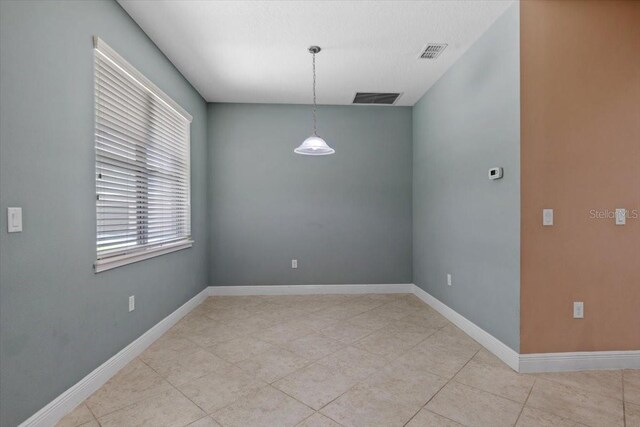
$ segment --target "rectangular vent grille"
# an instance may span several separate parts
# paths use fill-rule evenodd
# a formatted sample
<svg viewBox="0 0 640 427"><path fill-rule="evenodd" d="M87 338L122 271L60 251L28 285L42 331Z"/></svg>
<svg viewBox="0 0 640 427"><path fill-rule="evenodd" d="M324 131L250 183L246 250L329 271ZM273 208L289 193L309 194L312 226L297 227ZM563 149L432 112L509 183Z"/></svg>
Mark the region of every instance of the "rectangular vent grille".
<svg viewBox="0 0 640 427"><path fill-rule="evenodd" d="M420 58L425 59L436 59L444 50L447 46L447 44L438 44L432 43L427 45L420 56Z"/></svg>
<svg viewBox="0 0 640 427"><path fill-rule="evenodd" d="M357 92L354 98L353 104L377 104L390 105L394 104L397 99L400 95L400 93L365 93Z"/></svg>

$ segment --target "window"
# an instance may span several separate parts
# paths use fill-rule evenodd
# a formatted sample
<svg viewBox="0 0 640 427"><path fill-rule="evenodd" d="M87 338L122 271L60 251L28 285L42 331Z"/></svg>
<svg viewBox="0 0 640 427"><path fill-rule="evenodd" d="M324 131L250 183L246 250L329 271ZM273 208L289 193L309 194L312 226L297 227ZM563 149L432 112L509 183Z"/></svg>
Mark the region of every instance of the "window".
<svg viewBox="0 0 640 427"><path fill-rule="evenodd" d="M94 40L95 80L95 115L97 254L95 266L96 273L102 271L192 246L190 219L190 132L191 116L96 36Z"/></svg>

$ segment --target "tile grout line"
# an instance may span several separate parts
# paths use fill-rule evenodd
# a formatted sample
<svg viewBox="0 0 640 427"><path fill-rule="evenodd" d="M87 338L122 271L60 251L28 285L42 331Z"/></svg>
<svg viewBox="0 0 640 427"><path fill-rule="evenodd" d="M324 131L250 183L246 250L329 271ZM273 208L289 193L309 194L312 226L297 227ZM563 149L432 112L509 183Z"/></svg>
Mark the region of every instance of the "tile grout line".
<svg viewBox="0 0 640 427"><path fill-rule="evenodd" d="M86 404L86 400L85 400L75 407L72 411L65 415L65 416L69 414L79 407L81 406L85 406L89 412L92 417L92 420L78 424L74 424L74 425L70 427L81 427L94 421L100 426L101 425L98 421L93 412ZM60 419L56 425L61 421Z"/></svg>
<svg viewBox="0 0 640 427"><path fill-rule="evenodd" d="M125 405L118 408L105 413L99 418L103 418L114 413L131 407L141 402L146 401L163 393L162 391L153 393L146 397L129 404L125 404ZM142 360L138 357L134 359L125 366L127 366L131 363L137 360L146 366L159 376L162 380L167 382L171 387L175 388L172 384L159 374ZM86 405L96 420L100 425L102 424L99 419L94 413L88 405ZM93 394L83 401L85 404L88 399L93 396ZM103 385L99 390L102 389Z"/></svg>
<svg viewBox="0 0 640 427"><path fill-rule="evenodd" d="M297 423L295 427L299 426L303 423L308 420L315 415L319 415L325 417L326 417L324 414L320 413L319 410L314 410L314 413L305 418L298 423ZM344 427L342 425L336 422L340 427ZM332 418L327 417L327 419L328 418L335 422L335 420L330 419Z"/></svg>
<svg viewBox="0 0 640 427"><path fill-rule="evenodd" d="M298 423L297 423L295 427L299 426L299 425L308 420L318 412L314 410L314 412L310 415L302 420Z"/></svg>
<svg viewBox="0 0 640 427"><path fill-rule="evenodd" d="M307 406L310 406L303 402L293 396L289 395L286 391L280 389L273 384L289 376L296 372L300 371L309 367L315 364L330 370L334 371L334 369L330 367L318 363L318 361L335 354L343 350L349 346L346 346L339 349L332 353L327 354L321 358L316 360L311 363L292 372L276 380L269 384L277 390L278 390L290 397L302 403ZM325 407L346 393L359 384L363 382L374 374L371 374L366 378L362 380L358 380L354 385L350 387L344 392L339 395L327 403L317 410L314 408L310 408L317 412L318 412ZM321 415L326 416L325 413ZM373 355L379 357L381 356Z"/></svg>
<svg viewBox="0 0 640 427"><path fill-rule="evenodd" d="M567 388L579 393L592 394L598 395L599 397L611 400L615 400L617 401L624 400L624 396L619 397L612 397L608 395L603 394L599 391L596 392L582 389L577 386L565 384L554 377L553 376L549 377L548 375L560 374L569 374L573 372L570 371L566 372L545 372L531 373L536 376L540 376L543 381L547 381L559 386ZM574 372L589 372L593 371L598 372L606 372L623 371L618 369L614 370L604 370L594 369L596 370L583 371L572 371Z"/></svg>
<svg viewBox="0 0 640 427"><path fill-rule="evenodd" d="M363 380L358 379L356 383L350 387L345 391L334 398L330 401L325 404L317 410L313 409L330 419L339 424L338 422L334 420L326 414L320 412L321 410L342 396L350 391L358 385L364 382L373 376L375 373L369 375L362 379ZM330 370L335 371L335 369L318 362L325 358L333 355L353 345L348 345L332 353L326 355L310 364L291 373L283 377L278 380L274 381L274 383L296 372L312 365L316 364ZM382 366L388 366L390 363L385 357L372 353L364 349L357 347L353 347L365 352L371 355L381 359L385 361L385 364ZM299 400L284 391L274 386L277 389L281 391L294 399Z"/></svg>
<svg viewBox="0 0 640 427"><path fill-rule="evenodd" d="M553 412L555 410L545 407L532 406L528 408L531 409L555 416L562 419L562 420L569 421L577 425L587 427L596 427L591 424L587 424L582 421L578 421L568 415L558 412ZM581 390L558 383L545 378L536 378L534 385L538 383L539 380L550 382L556 385L561 385L572 390L577 393L588 393ZM597 396L602 398L602 396L597 393L590 393L591 394L596 394ZM618 401L620 399L607 398L609 399Z"/></svg>
<svg viewBox="0 0 640 427"><path fill-rule="evenodd" d="M396 301L389 301L365 311L342 319L338 319L332 318L336 323L346 321L351 318L356 317L367 312L377 308L391 303ZM325 326L321 329L308 328L313 331L303 336L302 336L290 341L295 341L296 339L300 339L312 334L313 333L319 333L326 337L331 338L322 333L322 329L325 329ZM284 321L280 321L275 324L264 329L267 329L277 326L279 324L285 323L295 319L295 318ZM308 314L316 314L329 309L330 307L313 312L307 313ZM282 346L280 344L276 344L266 341L270 344L280 347ZM338 304L338 306L347 304L349 302L343 302ZM370 332L367 336L375 332L375 331ZM253 337L253 333L248 335ZM347 345L353 345L353 343ZM337 340L341 343L342 341Z"/></svg>
<svg viewBox="0 0 640 427"><path fill-rule="evenodd" d="M223 425L213 417L213 414L222 410L232 405L237 402L241 399L246 397L248 396L242 396L225 405L221 407L210 413L207 411L203 409L203 411L217 423L221 425ZM251 393L254 393L267 387L270 387L270 384L266 384L262 386L257 389L253 392Z"/></svg>
<svg viewBox="0 0 640 427"><path fill-rule="evenodd" d="M331 419L331 418L324 414L319 411L346 393L359 384L365 380L362 380L352 386L347 390L336 397L329 402L325 404L320 408L316 410L316 409L303 402L297 398L291 395L285 391L280 389L276 386L272 384L268 384L273 388L278 391L279 391L300 403L308 407L314 411L314 413L319 413L324 416L326 416ZM319 365L327 368L324 365ZM308 417L304 419L306 419L313 415L313 414ZM336 423L338 422L332 419ZM278 381L277 379L274 383ZM284 379L285 377L280 378ZM298 371L293 371L296 372Z"/></svg>
<svg viewBox="0 0 640 427"><path fill-rule="evenodd" d="M337 421L332 418L327 414L320 412L320 411L328 406L337 400L341 397L349 392L357 386L362 383L366 381L371 375L370 376L363 380L359 381L344 392L337 396L329 402L322 406L318 411L319 412L324 416L325 416L340 425L342 425Z"/></svg>
<svg viewBox="0 0 640 427"><path fill-rule="evenodd" d="M397 358L401 357L412 350L419 345L452 323L448 321L446 324L438 328L433 328L431 333L415 344L408 348L396 357ZM374 333L385 328L381 328L354 342L350 345L367 352L378 357L381 357L388 361L387 365L393 363L388 360L386 355L381 355L373 353L363 348L357 346L358 343ZM390 322L398 322L402 320L393 320Z"/></svg>
<svg viewBox="0 0 640 427"><path fill-rule="evenodd" d="M425 404L421 406L418 410L404 425L405 427L422 409L426 409L426 406L444 389L447 385L451 383L457 374L464 369L477 354L481 351L482 347L477 350L474 354L461 368L457 370L451 378L431 396ZM457 421L451 419L445 416L437 414L452 421L457 422Z"/></svg>
<svg viewBox="0 0 640 427"><path fill-rule="evenodd" d="M201 407L195 402L190 398L183 393L179 388L158 372L152 367L142 360L139 360L147 366L170 385L174 389L197 407L207 415L199 419L205 418L210 415L205 409ZM198 379L209 374L209 373L197 378ZM188 426L190 424L186 424L184 427ZM197 419L193 422L198 421ZM156 395L152 396L155 397ZM144 399L147 400L149 399Z"/></svg>
<svg viewBox="0 0 640 427"><path fill-rule="evenodd" d="M605 399L617 401L621 400L622 404L623 418L623 426L626 426L626 419L624 395L624 378L622 384L623 386L621 399L620 399L602 394L600 392L596 392L584 390L573 386L564 384L552 377L543 377L542 380L547 381L559 386L567 388L577 393L587 394L588 395L592 394ZM582 422L575 421L572 419L568 418L564 415L559 414L546 409L535 408L572 421L581 424L585 424ZM620 371L622 376L624 375L623 370L614 370L616 371ZM541 373L544 374L554 374L553 372L551 373Z"/></svg>
<svg viewBox="0 0 640 427"><path fill-rule="evenodd" d="M334 419L330 416L319 411L317 412L321 414L321 415L329 419L338 425L338 426L342 427L345 426Z"/></svg>
<svg viewBox="0 0 640 427"><path fill-rule="evenodd" d="M336 319L336 322L347 322L351 319L360 315L371 312L371 311L398 301L399 297L397 299L383 303L377 306L371 308L355 315L347 317L343 319ZM355 346L356 343L377 332L383 329L389 325L386 325L381 328L376 329L371 331L371 332L351 343L347 346ZM317 331L322 334L321 330ZM339 305L346 304L346 302L341 304ZM390 320L391 323L395 320ZM322 310L318 311L321 312ZM327 328L322 328L325 329Z"/></svg>
<svg viewBox="0 0 640 427"><path fill-rule="evenodd" d="M388 325L384 326L384 327L371 332L371 333L351 343L346 345L346 347L353 347L363 351L373 356L381 358L386 362L384 366L389 365L393 363L388 359L386 355L380 355L372 352L364 348L357 346L357 344L368 337L374 333L379 331L387 327ZM403 352L395 358L400 357L407 353L431 337L444 328L448 326L452 322L446 322L448 323L438 328L433 328L433 331L423 339L414 345L408 348ZM389 322L397 322L402 320L392 320Z"/></svg>
<svg viewBox="0 0 640 427"><path fill-rule="evenodd" d="M503 396L492 391L486 390L476 386L467 384L459 381L460 380L451 379L458 384L490 395L521 405L525 404L524 403L520 401L512 399L513 398Z"/></svg>
<svg viewBox="0 0 640 427"><path fill-rule="evenodd" d="M516 419L514 426L518 423L520 418L521 418L523 412L530 397L537 381L537 380L534 376L534 381L525 400L518 416Z"/></svg>
<svg viewBox="0 0 640 427"><path fill-rule="evenodd" d="M354 347L358 342L372 334L382 329L387 326L383 327L372 331L368 334L351 343L345 343L339 340L334 340L339 342L345 346L320 358L315 360L308 364L284 376L286 377L294 372L298 371L307 367L314 363L316 363L320 360L324 358L334 354L350 346ZM383 303L370 309L352 316L341 319L332 319L338 322L346 322L350 319L358 316L385 305L393 303L397 301L397 298L396 300ZM298 339L304 338L312 334L316 333L320 334L325 337L332 339L334 339L322 333L322 329L318 330L313 329L310 333L292 340L287 343L292 342ZM268 341L262 340L263 341L280 349L291 352L284 345L277 343L272 343ZM387 360L385 357L372 353L368 350L355 347L377 357L381 357ZM236 364L241 362L239 361L237 362L230 362L240 369L243 369ZM277 326L279 324L287 322L288 321L283 321L269 327ZM283 377L275 380L268 384L271 384L283 378ZM329 308L325 309L319 310L313 313L318 313ZM337 305L343 305L348 304L348 302L344 302ZM260 337L255 339L261 340ZM394 320L391 320L392 323ZM246 360L251 358L247 358ZM321 362L320 365L325 366L321 364Z"/></svg>
<svg viewBox="0 0 640 427"><path fill-rule="evenodd" d="M230 406L238 401L244 397L242 396L234 400L210 413L206 409L201 407L192 401L195 404L200 408L210 417L220 424L218 421L213 418L213 413L217 412L221 410ZM271 386L271 384L256 377L255 380L259 382L264 384L254 391L257 391ZM234 367L240 370L244 374L251 375L243 369L236 364L243 361L239 361L235 363L227 361L221 358ZM211 372L197 378L198 379L208 375L215 372ZM214 353L210 352L212 354L217 357ZM220 342L223 343L225 342Z"/></svg>
<svg viewBox="0 0 640 427"><path fill-rule="evenodd" d="M314 413L319 411L304 402L282 390L271 384L268 385L275 390L284 394L299 403L311 409Z"/></svg>
<svg viewBox="0 0 640 427"><path fill-rule="evenodd" d="M94 421L100 426L101 426L101 424L98 420L98 419L95 414L91 409L86 403L87 398L80 404L86 406L89 411L90 412L92 416ZM81 423L80 426L82 425Z"/></svg>
<svg viewBox="0 0 640 427"><path fill-rule="evenodd" d="M425 407L421 407L419 411L414 414L409 421L403 425L403 427L407 426L418 414L420 412L423 410L443 418L454 423L458 424L463 427L472 427L463 424L448 417L435 412L430 410Z"/></svg>

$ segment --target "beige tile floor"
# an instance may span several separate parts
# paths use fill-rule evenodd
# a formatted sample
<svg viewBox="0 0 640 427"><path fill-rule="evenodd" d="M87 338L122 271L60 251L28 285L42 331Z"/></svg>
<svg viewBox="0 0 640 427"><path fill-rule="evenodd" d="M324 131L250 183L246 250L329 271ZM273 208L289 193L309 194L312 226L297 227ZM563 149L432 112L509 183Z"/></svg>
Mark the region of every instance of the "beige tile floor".
<svg viewBox="0 0 640 427"><path fill-rule="evenodd" d="M524 375L516 373L412 294L345 295L218 297L207 299L57 425L66 427L87 426L174 426L207 427L296 426L317 427L434 426L543 427L547 426L640 427L640 370Z"/></svg>

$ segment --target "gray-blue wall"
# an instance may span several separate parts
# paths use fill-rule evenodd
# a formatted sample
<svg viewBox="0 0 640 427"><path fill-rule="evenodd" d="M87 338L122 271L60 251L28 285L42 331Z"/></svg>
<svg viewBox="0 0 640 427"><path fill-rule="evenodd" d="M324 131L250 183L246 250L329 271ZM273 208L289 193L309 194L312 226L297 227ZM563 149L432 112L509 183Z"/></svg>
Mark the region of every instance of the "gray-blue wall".
<svg viewBox="0 0 640 427"><path fill-rule="evenodd" d="M517 3L507 11L445 74L413 108L413 277L414 283L490 333L515 350L519 349L520 214L519 31L519 14ZM504 179L488 181L488 169L495 166L504 167ZM452 287L447 286L446 273L452 273Z"/></svg>
<svg viewBox="0 0 640 427"><path fill-rule="evenodd" d="M114 1L0 2L0 426L14 426L34 413L208 285L350 283L415 283L517 350L519 343L519 33L517 5L510 9L440 80L414 108L320 106L319 131L338 152L333 157L313 158L295 155L292 150L311 132L310 106L287 105L207 104ZM95 204L93 113L93 34L102 38L194 116L192 127L192 228L196 242L193 248L98 274L91 271L95 255ZM23 206L25 231L14 235L6 233L6 207ZM506 178L491 183L485 175L491 166L504 166ZM127 313L127 296L136 294L136 311ZM446 273L453 273L453 287L446 286ZM299 269L290 269L291 258L299 259Z"/></svg>
<svg viewBox="0 0 640 427"><path fill-rule="evenodd" d="M319 132L338 153L332 156L312 157L294 154L293 149L311 133L311 106L295 105L209 104L209 199L211 260L210 273L213 285L296 284L411 283L411 108L400 107L320 106L318 112ZM291 269L291 261L298 258L298 270Z"/></svg>
<svg viewBox="0 0 640 427"><path fill-rule="evenodd" d="M0 426L14 426L33 414L200 291L207 284L206 205L206 103L115 1L4 1L0 2L0 410ZM95 258L94 95L92 35L98 35L194 116L191 141L192 165L192 215L195 244L193 248L98 274L91 269ZM7 234L6 211L7 206L22 206L24 215L24 232ZM128 296L136 294L136 310L128 314Z"/></svg>

